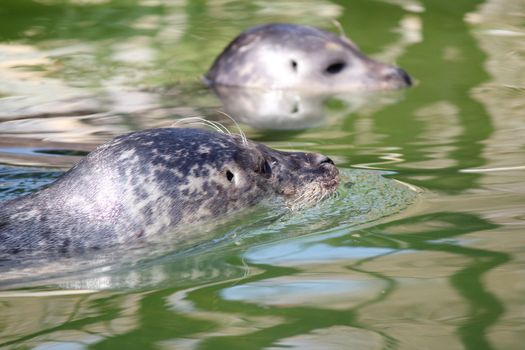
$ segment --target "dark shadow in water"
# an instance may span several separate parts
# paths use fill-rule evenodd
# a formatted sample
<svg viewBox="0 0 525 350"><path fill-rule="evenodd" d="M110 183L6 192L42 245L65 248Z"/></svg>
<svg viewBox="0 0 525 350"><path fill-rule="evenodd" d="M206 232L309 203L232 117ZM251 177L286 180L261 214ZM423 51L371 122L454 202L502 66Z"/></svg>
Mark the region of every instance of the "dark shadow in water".
<svg viewBox="0 0 525 350"><path fill-rule="evenodd" d="M398 146L405 160L401 167L389 164L389 169L400 170L400 179L419 186L451 193L460 192L467 188L474 188L481 175L472 173L456 176L461 169L484 166L486 162L482 155L483 141L488 139L493 130L491 119L482 105L472 97L470 91L484 82L489 78L484 68L486 57L479 47L464 19L466 14L475 10L482 1L465 0L453 1L430 1L422 1L426 11L420 13L423 39L420 43L410 46L398 62L400 66L405 67L414 78L419 81L418 85L408 91L405 101L384 109L374 115L374 134L386 136L381 141L381 146ZM453 164L430 169L419 167L413 170L403 166L405 162L431 161L437 157L432 154L434 148L445 146L453 149L443 156ZM343 23L359 23L365 20L357 18L367 6L378 7L377 3L373 5L367 0L357 0L352 2L352 7L359 7L360 11L347 11L342 19ZM358 43L367 41L361 36L367 36L369 26L367 16L363 27L368 29L351 33ZM352 163L357 164L370 163L370 155L362 156L352 154ZM436 103L445 103L457 111L443 111L436 107ZM431 114L423 119L419 117L422 109ZM441 140L427 139L430 131L433 137L441 137ZM354 140L349 136L344 142L351 145ZM447 119L442 113L451 113L451 119ZM347 125L346 129L353 130L353 125ZM447 124L449 120L456 124Z"/></svg>

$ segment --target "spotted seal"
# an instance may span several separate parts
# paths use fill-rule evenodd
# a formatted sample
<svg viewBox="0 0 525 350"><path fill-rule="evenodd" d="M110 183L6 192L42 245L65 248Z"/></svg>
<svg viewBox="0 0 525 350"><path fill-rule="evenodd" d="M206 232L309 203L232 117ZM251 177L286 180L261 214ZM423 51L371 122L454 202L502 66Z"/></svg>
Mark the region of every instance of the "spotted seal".
<svg viewBox="0 0 525 350"><path fill-rule="evenodd" d="M190 128L161 128L135 132L117 137L93 151L49 186L27 196L0 203L0 252L4 254L45 251L70 252L98 249L169 234L182 226L212 218L223 217L227 214L255 204L266 198L278 195L288 201L316 201L333 192L339 181L338 170L330 159L320 154L279 151L248 140L242 136Z"/></svg>
<svg viewBox="0 0 525 350"><path fill-rule="evenodd" d="M243 32L229 44L217 58L205 76L205 82L212 86L217 84L255 88L293 89L323 91L371 90L394 89L410 86L412 82L411 78L404 70L372 59L366 56L347 38L313 27L291 24L282 24L278 23L259 26Z"/></svg>

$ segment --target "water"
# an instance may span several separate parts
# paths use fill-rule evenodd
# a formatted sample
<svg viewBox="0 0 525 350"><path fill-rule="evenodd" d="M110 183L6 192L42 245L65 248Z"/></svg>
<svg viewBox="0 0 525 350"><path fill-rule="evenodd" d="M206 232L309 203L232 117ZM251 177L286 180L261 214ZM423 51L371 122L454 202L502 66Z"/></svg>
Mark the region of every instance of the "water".
<svg viewBox="0 0 525 350"><path fill-rule="evenodd" d="M297 123L275 120L284 130L271 132L251 110L242 127L250 138L278 148L321 152L333 158L348 177L354 176L354 186L339 189L343 195L293 217L279 212L257 212L237 226L225 226L207 241L180 251L121 265L103 264L61 276L27 274L0 292L0 347L68 349L90 348L274 349L283 347L309 349L520 349L525 338L525 272L524 215L525 51L524 2L519 0L453 1L384 0L320 1L265 3L257 1L55 1L3 0L0 13L0 198L14 198L49 182L96 145L122 132L169 125L181 117L200 115L223 121L221 101L198 81L225 44L246 27L273 21L304 23L334 30L331 20L336 19L364 52L407 69L418 83L407 91L369 96L341 96L315 99L292 95L277 103L274 96L264 96L270 106L306 112ZM242 96L248 102L258 98Z"/></svg>

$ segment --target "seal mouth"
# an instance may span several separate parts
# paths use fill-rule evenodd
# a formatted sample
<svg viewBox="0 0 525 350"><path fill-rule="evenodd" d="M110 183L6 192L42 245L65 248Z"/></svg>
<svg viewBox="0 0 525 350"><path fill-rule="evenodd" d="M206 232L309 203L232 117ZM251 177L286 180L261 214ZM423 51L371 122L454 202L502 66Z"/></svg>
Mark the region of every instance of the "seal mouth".
<svg viewBox="0 0 525 350"><path fill-rule="evenodd" d="M322 181L323 186L328 190L332 190L332 191L336 189L340 182L339 170L337 168L333 162L328 158L329 162L324 162L320 165L326 173Z"/></svg>
<svg viewBox="0 0 525 350"><path fill-rule="evenodd" d="M294 210L313 205L331 196L336 193L336 190L340 182L339 172L335 165L332 164L328 165L322 165L323 175L314 178L308 183L298 188L287 196L287 202L290 209Z"/></svg>
<svg viewBox="0 0 525 350"><path fill-rule="evenodd" d="M322 182L323 187L327 189L327 190L334 191L338 186L340 182L340 180L339 176L335 176L334 178L326 180Z"/></svg>

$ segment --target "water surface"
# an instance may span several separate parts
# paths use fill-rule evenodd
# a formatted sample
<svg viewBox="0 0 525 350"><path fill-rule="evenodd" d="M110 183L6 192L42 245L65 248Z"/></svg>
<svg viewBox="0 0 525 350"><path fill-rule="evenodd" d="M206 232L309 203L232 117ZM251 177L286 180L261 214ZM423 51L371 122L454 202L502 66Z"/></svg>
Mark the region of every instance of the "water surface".
<svg viewBox="0 0 525 350"><path fill-rule="evenodd" d="M371 97L342 96L317 100L293 96L289 99L310 102L297 108L311 112L299 128L274 131L246 119L242 126L250 138L277 148L321 152L331 157L346 173L365 168L373 179L382 174L389 181L386 190L363 179L358 198L352 203L352 187L343 190L344 196L293 217L268 213L219 232L205 245L106 271L103 267L56 279L39 281L7 287L0 291L0 345L7 348L96 349L282 349L520 349L525 339L525 189L525 117L525 51L524 2L512 0L457 1L377 0L279 2L272 5L258 1L124 1L6 0L0 9L0 199L14 198L48 183L97 145L123 132L170 125L180 118L198 115L223 121L221 101L199 81L219 51L239 32L256 24L279 21L316 25L336 32L331 20L337 20L364 52L407 69L418 83L408 91ZM392 195L393 178L421 190L414 201L397 208L407 198ZM365 202L365 198L380 198L375 203ZM371 210L379 203L380 212Z"/></svg>

